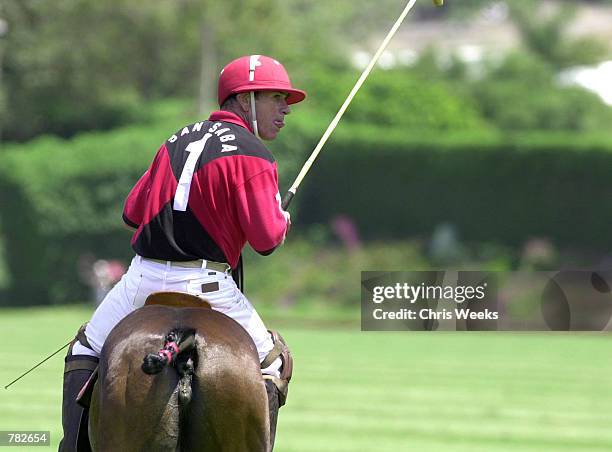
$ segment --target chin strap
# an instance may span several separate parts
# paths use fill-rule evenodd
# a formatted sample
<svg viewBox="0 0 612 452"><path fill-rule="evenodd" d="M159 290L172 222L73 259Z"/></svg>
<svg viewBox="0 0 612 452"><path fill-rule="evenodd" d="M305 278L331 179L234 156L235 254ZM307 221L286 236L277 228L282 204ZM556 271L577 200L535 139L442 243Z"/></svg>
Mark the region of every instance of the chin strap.
<svg viewBox="0 0 612 452"><path fill-rule="evenodd" d="M251 90L250 94L251 110L252 120L253 130L255 135L259 140L260 138L258 131L257 118L256 114L255 97L255 92Z"/></svg>
<svg viewBox="0 0 612 452"><path fill-rule="evenodd" d="M253 130L256 137L260 139L258 131L257 119L255 101L255 95L254 91L251 91L250 94L251 110L251 114L253 126ZM249 62L249 81L253 82L255 78L255 71L256 67L262 65L259 61L260 55L251 55Z"/></svg>

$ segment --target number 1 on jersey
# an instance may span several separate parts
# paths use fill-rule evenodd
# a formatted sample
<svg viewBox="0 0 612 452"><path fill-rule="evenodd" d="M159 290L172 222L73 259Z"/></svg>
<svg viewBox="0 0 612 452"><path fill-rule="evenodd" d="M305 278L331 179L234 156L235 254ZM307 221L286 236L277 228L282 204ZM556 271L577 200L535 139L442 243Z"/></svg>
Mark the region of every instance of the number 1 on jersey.
<svg viewBox="0 0 612 452"><path fill-rule="evenodd" d="M185 163L179 180L174 199L173 209L177 211L186 211L188 202L191 184L195 167L200 156L203 151L207 141L212 135L211 133L206 133L202 139L189 143L184 150L189 153L189 155Z"/></svg>

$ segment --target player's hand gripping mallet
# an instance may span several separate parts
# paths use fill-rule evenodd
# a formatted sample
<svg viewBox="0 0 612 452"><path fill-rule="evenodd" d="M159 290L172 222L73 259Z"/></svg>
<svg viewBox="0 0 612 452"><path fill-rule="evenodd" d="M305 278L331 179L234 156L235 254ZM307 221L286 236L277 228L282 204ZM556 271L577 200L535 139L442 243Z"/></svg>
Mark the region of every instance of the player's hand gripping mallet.
<svg viewBox="0 0 612 452"><path fill-rule="evenodd" d="M353 99L369 75L371 71L384 51L405 18L416 2L416 0L410 0L390 30L377 51L361 75L341 107L323 135L310 156L303 166L295 180L283 199L282 204L283 211L287 209L296 193L299 186L311 167L323 147L330 136L337 126L340 120ZM443 6L443 0L432 0L436 6Z"/></svg>

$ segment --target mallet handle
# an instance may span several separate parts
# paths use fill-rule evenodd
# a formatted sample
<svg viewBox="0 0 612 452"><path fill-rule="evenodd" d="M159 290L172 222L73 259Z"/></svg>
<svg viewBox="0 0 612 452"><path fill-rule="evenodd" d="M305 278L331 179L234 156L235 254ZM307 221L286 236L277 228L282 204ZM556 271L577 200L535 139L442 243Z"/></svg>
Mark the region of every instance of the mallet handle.
<svg viewBox="0 0 612 452"><path fill-rule="evenodd" d="M410 0L383 41L375 54L363 72L334 118L316 146L311 155L305 163L283 200L282 206L284 210L288 207L298 188L305 176L308 172L321 150L332 133L337 126L340 120L356 94L359 90L398 29L406 16L415 4L417 0Z"/></svg>
<svg viewBox="0 0 612 452"><path fill-rule="evenodd" d="M282 206L282 209L286 211L293 198L295 194L295 192L290 189L289 189L283 198L281 206Z"/></svg>

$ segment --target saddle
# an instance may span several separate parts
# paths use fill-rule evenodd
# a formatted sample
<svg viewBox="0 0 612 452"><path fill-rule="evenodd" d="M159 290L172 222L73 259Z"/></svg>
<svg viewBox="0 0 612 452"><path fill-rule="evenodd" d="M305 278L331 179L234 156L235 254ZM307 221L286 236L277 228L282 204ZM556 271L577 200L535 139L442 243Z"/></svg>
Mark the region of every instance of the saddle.
<svg viewBox="0 0 612 452"><path fill-rule="evenodd" d="M188 293L178 292L160 291L162 292L155 292L149 295L146 300L143 306L159 305L171 307L192 307L211 308L210 304L205 300L197 296Z"/></svg>

